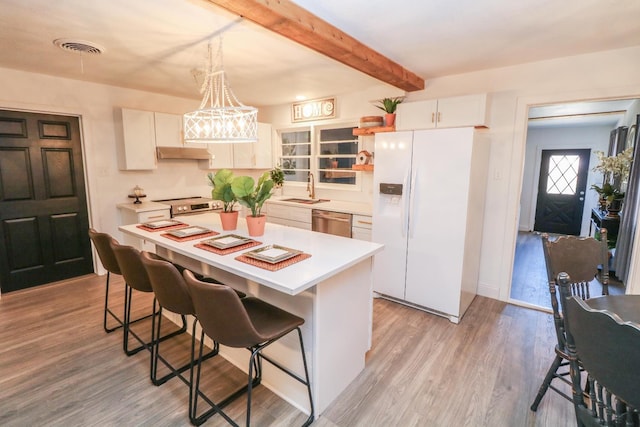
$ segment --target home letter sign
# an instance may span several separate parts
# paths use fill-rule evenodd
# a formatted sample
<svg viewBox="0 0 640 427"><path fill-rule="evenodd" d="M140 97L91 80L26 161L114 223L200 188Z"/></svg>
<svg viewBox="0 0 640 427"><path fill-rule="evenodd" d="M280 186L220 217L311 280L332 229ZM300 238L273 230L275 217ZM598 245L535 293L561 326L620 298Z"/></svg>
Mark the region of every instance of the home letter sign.
<svg viewBox="0 0 640 427"><path fill-rule="evenodd" d="M326 99L310 100L292 104L292 122L298 122L314 120L319 120L333 118L335 117L335 98L324 98Z"/></svg>

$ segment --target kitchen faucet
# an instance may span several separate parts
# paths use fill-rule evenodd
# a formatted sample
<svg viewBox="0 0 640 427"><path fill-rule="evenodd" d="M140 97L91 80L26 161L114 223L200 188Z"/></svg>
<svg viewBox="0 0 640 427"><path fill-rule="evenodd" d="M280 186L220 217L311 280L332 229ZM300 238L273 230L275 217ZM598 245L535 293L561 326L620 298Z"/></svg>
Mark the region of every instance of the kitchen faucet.
<svg viewBox="0 0 640 427"><path fill-rule="evenodd" d="M315 190L314 175L310 172L308 172L307 191L309 192L309 196L311 199L315 199Z"/></svg>

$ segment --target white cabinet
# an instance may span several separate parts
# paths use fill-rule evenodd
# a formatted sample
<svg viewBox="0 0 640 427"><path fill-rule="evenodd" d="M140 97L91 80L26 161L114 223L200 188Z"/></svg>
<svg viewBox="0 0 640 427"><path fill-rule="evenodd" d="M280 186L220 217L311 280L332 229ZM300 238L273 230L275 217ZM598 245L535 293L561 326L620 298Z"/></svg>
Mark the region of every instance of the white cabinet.
<svg viewBox="0 0 640 427"><path fill-rule="evenodd" d="M352 220L352 238L367 241L371 241L372 235L372 216L358 215L354 214Z"/></svg>
<svg viewBox="0 0 640 427"><path fill-rule="evenodd" d="M143 202L139 204L131 203L123 203L117 205L120 215L120 225L135 224L166 219L170 219L170 206L154 202ZM123 243L145 251L155 252L155 245L134 237L124 232L123 237Z"/></svg>
<svg viewBox="0 0 640 427"><path fill-rule="evenodd" d="M487 109L487 94L472 95L403 103L397 106L396 130L410 130L457 127L476 126L488 126Z"/></svg>
<svg viewBox="0 0 640 427"><path fill-rule="evenodd" d="M120 110L120 115L116 114L116 126L122 129L118 139L119 156L118 158L120 170L151 170L157 168L155 149L155 137L154 112L126 109L124 108Z"/></svg>
<svg viewBox="0 0 640 427"><path fill-rule="evenodd" d="M207 162L201 162L201 169L208 169L232 168L241 169L269 169L273 168L272 146L272 128L270 124L258 123L258 141L254 143L222 144L209 144L208 150L211 155L211 159Z"/></svg>
<svg viewBox="0 0 640 427"><path fill-rule="evenodd" d="M207 148L211 158L207 161L200 161L199 164L201 169L220 169L225 168L230 169L234 167L233 158L233 144L227 143L218 143L214 144L208 144Z"/></svg>
<svg viewBox="0 0 640 427"><path fill-rule="evenodd" d="M273 223L307 230L311 230L311 209L304 207L297 207L271 203L266 203L267 209L267 221Z"/></svg>
<svg viewBox="0 0 640 427"><path fill-rule="evenodd" d="M155 136L155 145L159 147L182 147L186 146L183 142L182 115L154 112Z"/></svg>
<svg viewBox="0 0 640 427"><path fill-rule="evenodd" d="M156 158L156 147L198 147L193 144L183 145L182 115L146 111L122 108L119 123L122 129L122 138L120 142L120 170L143 170L156 169L157 165Z"/></svg>

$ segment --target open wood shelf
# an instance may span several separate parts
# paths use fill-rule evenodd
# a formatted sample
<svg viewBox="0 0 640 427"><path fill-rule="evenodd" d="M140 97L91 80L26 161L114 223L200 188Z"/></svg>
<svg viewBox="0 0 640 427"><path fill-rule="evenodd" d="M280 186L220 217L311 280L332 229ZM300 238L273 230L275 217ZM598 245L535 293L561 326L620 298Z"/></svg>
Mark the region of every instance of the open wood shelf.
<svg viewBox="0 0 640 427"><path fill-rule="evenodd" d="M368 164L364 165L352 165L352 170L365 171L373 171L374 169L374 165Z"/></svg>
<svg viewBox="0 0 640 427"><path fill-rule="evenodd" d="M372 135L381 132L395 132L395 126L377 126L373 127L355 128L353 130L353 136Z"/></svg>

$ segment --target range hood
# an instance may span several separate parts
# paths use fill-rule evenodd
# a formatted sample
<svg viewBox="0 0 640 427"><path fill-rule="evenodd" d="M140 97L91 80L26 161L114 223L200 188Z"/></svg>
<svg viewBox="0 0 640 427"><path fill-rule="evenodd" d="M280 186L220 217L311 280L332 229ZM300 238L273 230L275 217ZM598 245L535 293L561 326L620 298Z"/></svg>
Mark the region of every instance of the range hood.
<svg viewBox="0 0 640 427"><path fill-rule="evenodd" d="M162 146L156 148L157 154L157 159L180 159L203 160L208 160L211 158L211 154L209 152L206 148L174 147Z"/></svg>

